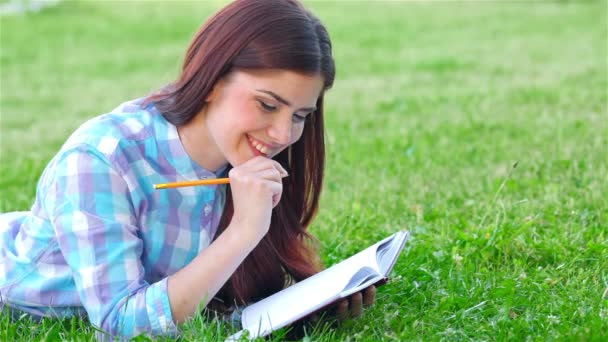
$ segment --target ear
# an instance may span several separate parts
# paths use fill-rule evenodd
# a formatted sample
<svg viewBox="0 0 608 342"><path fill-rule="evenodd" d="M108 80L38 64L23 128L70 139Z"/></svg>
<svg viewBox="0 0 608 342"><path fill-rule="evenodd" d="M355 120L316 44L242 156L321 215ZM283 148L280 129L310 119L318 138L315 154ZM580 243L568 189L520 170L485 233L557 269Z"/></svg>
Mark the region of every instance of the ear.
<svg viewBox="0 0 608 342"><path fill-rule="evenodd" d="M205 102L209 103L213 101L218 99L220 93L222 88L224 85L224 78L222 78L216 82L213 86L212 90L208 93L205 99Z"/></svg>
<svg viewBox="0 0 608 342"><path fill-rule="evenodd" d="M213 101L217 98L217 83L207 95L204 102L209 103Z"/></svg>

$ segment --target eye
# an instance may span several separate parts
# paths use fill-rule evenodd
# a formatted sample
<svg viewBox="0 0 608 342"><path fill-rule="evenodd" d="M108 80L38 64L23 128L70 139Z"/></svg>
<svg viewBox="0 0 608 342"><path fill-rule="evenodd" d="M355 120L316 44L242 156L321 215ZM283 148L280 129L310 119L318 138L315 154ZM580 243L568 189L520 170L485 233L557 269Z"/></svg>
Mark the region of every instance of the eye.
<svg viewBox="0 0 608 342"><path fill-rule="evenodd" d="M294 114L292 118L292 121L295 123L301 123L305 121L307 117L302 115Z"/></svg>
<svg viewBox="0 0 608 342"><path fill-rule="evenodd" d="M268 112L272 112L276 110L277 108L277 107L260 100L258 100L258 102L260 106L264 111Z"/></svg>

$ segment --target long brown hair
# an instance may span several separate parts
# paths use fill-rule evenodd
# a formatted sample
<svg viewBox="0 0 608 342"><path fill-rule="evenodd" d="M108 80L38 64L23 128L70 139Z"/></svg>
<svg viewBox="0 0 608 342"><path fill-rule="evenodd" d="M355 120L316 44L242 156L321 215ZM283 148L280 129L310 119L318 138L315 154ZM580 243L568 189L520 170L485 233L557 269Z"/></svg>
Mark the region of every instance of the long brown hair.
<svg viewBox="0 0 608 342"><path fill-rule="evenodd" d="M324 90L317 100L315 113L307 117L302 137L295 143L273 158L288 171L289 177L284 178L282 199L273 211L269 232L238 268L221 290L216 297L228 305L236 304L240 305L255 301L278 291L291 281L299 281L317 272L321 266L310 236L306 229L316 214L323 180L325 155L323 115L323 92L332 86L335 74L335 67L331 52L331 43L327 31L317 18L308 11L296 0L238 0L228 5L208 20L196 34L187 52L179 79L148 98L146 102L153 102L167 120L177 126L187 123L204 108L206 97L220 79L234 69L281 69L310 74L321 74L324 79ZM225 208L219 224L217 236L223 232L232 219L233 211L230 189L228 188Z"/></svg>

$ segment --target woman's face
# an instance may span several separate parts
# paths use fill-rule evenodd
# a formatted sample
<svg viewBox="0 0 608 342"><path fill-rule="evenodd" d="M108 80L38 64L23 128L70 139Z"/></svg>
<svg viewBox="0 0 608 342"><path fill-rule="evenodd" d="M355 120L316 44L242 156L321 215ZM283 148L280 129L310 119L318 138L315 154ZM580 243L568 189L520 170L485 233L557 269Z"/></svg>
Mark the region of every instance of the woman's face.
<svg viewBox="0 0 608 342"><path fill-rule="evenodd" d="M321 75L306 75L290 71L274 70L234 71L217 83L212 92L207 98L208 104L202 113L211 143L215 145L212 153L217 161L237 166L254 157L259 155L271 158L295 142L301 137L307 116L314 115L317 100L323 89L323 79Z"/></svg>

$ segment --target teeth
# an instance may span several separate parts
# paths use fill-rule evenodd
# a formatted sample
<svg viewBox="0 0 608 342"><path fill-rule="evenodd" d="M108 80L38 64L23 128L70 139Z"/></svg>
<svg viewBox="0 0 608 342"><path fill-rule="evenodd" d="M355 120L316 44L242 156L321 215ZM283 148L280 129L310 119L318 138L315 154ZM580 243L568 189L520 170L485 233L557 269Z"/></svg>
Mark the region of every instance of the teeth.
<svg viewBox="0 0 608 342"><path fill-rule="evenodd" d="M260 143L256 141L251 137L249 137L249 139L252 144L257 150L266 155L267 155L268 151L268 148Z"/></svg>
<svg viewBox="0 0 608 342"><path fill-rule="evenodd" d="M267 147L264 146L260 144L256 144L258 145L255 145L256 149L261 152L261 153L266 154L268 150Z"/></svg>

